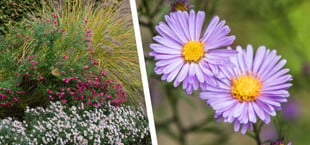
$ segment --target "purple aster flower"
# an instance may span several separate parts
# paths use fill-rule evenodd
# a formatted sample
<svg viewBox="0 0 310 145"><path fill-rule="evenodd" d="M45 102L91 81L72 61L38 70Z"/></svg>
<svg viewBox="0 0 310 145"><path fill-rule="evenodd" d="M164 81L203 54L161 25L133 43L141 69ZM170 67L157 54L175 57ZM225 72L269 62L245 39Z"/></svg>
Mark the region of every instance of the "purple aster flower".
<svg viewBox="0 0 310 145"><path fill-rule="evenodd" d="M293 85L287 82L292 80L292 76L288 74L289 69L282 69L286 62L284 59L280 60L281 56L276 55L276 50L272 50L267 49L263 46L259 47L255 55L253 53L253 47L249 44L246 50L242 50L240 46L237 47L238 54L237 57L232 57L231 60L236 67L232 68L223 69L223 78L218 79L218 86L209 85L200 95L200 98L206 101L215 111L215 117L220 118L229 123L234 123L234 130L238 131L241 125L243 125L241 131L242 135L246 133L248 127L252 128L253 123L256 123L257 117L267 124L270 124L270 116L276 116L276 110L281 110L281 102L287 102L287 98L289 95L288 88Z"/></svg>
<svg viewBox="0 0 310 145"><path fill-rule="evenodd" d="M167 14L165 17L167 24L161 22L156 27L157 32L158 30L159 35L152 38L158 43L151 43L150 48L154 51L149 54L155 57L156 62L155 67L155 74L163 74L161 79L170 82L174 80L174 87L176 87L183 81L183 89L185 89L188 94L191 94L193 90L197 90L200 84L201 88L205 88L207 83L213 84L216 82L211 80L213 76L220 72L219 67L230 63L229 57L237 54L237 51L225 49L216 49L232 44L235 39L235 36L226 36L230 31L229 27L225 25L225 21L220 21L218 16L216 16L212 19L204 34L201 33L205 16L204 12L200 11L196 14L192 9L190 12L182 11L173 12L168 16Z"/></svg>

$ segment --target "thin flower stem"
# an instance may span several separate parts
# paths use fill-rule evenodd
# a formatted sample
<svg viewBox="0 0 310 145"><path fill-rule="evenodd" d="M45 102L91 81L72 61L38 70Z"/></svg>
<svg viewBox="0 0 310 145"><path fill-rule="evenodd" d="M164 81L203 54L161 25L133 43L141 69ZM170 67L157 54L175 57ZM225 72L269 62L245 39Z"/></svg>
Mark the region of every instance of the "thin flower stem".
<svg viewBox="0 0 310 145"><path fill-rule="evenodd" d="M259 136L261 127L262 127L262 123L260 122L256 122L258 123L253 125L254 131L253 131L255 135L255 138L257 145L261 145L262 143Z"/></svg>

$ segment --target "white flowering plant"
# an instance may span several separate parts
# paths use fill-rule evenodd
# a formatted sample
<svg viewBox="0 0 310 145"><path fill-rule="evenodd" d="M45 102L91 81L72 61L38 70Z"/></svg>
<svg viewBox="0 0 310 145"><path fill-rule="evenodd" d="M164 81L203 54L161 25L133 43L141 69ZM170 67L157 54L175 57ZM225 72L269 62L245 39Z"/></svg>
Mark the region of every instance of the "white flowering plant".
<svg viewBox="0 0 310 145"><path fill-rule="evenodd" d="M120 105L119 107L115 107L112 105L108 105L103 108L95 108L92 110L85 110L82 105L79 107L74 106L70 107L65 106L60 102L52 102L48 108L36 107L38 108L31 108L27 107L25 120L23 122L15 121L11 118L1 120L0 125L0 144L4 144L9 142L14 141L14 144L151 144L147 120L141 108L138 108L131 106Z"/></svg>

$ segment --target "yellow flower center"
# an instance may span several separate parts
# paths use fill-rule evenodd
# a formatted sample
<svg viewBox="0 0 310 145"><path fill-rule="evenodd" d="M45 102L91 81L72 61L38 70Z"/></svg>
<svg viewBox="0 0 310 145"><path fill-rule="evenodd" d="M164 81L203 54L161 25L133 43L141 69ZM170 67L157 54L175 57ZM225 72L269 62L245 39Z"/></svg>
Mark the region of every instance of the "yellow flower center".
<svg viewBox="0 0 310 145"><path fill-rule="evenodd" d="M188 8L185 4L181 3L177 3L175 6L175 10L178 11L178 10L183 11L188 11Z"/></svg>
<svg viewBox="0 0 310 145"><path fill-rule="evenodd" d="M182 52L184 59L188 62L193 62L198 63L201 58L203 57L205 52L203 48L204 44L200 42L196 41L190 41L186 43L183 47L183 54Z"/></svg>
<svg viewBox="0 0 310 145"><path fill-rule="evenodd" d="M262 83L256 78L251 75L245 76L246 75L241 75L236 79L232 78L232 87L231 92L232 96L242 102L245 101L254 101L260 94L261 89L262 87Z"/></svg>

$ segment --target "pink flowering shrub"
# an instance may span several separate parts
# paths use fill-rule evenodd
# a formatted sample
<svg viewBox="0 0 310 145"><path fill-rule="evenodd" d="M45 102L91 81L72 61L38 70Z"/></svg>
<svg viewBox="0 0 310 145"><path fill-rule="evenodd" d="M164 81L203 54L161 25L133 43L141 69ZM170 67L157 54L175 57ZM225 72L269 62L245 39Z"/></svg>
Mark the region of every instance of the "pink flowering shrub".
<svg viewBox="0 0 310 145"><path fill-rule="evenodd" d="M11 111L17 111L18 116L21 117L26 106L34 107L39 106L47 106L50 101L59 101L70 106L82 104L91 107L100 107L107 103L117 106L127 101L125 92L122 86L122 84L109 79L105 74L98 66L97 58L94 57L95 52L92 48L92 43L91 39L93 34L91 30L86 28L87 19L82 19L77 23L68 23L60 24L57 15L52 14L50 18L35 18L31 20L26 20L16 25L8 25L12 28L4 38L0 38L0 49L2 52L0 55L0 65L5 67L0 67L0 118L15 114ZM71 25L69 29L65 29L67 25Z"/></svg>
<svg viewBox="0 0 310 145"><path fill-rule="evenodd" d="M99 107L106 103L110 103L116 106L123 102L127 101L125 92L120 83L117 83L113 80L108 79L103 70L97 71L95 66L98 64L92 57L93 51L88 58L88 62L81 66L76 66L74 69L72 65L66 67L66 61L70 58L64 55L63 54L61 62L56 62L54 67L52 71L53 75L57 76L62 80L63 84L58 87L60 88L51 88L46 90L51 100L61 100L63 104L67 103L75 105L80 103L78 102L82 102L87 105ZM89 48L88 51L92 51Z"/></svg>

